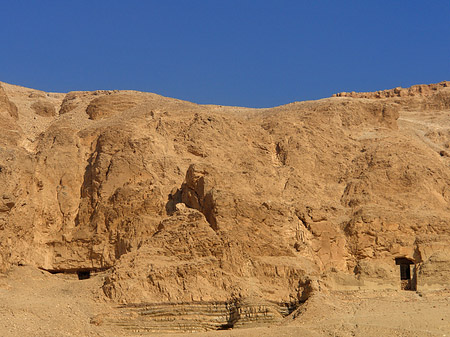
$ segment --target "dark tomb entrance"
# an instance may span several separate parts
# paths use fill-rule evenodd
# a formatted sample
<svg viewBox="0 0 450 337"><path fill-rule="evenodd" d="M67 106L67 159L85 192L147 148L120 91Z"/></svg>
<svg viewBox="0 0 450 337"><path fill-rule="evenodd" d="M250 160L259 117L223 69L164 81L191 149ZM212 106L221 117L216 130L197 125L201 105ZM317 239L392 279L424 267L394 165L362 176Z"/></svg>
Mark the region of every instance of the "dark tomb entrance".
<svg viewBox="0 0 450 337"><path fill-rule="evenodd" d="M413 261L407 258L403 257L398 257L400 258L395 258L396 265L400 265L400 273L401 289L404 290L416 290L417 286L416 269ZM413 265L412 268L412 272L411 269L411 265Z"/></svg>
<svg viewBox="0 0 450 337"><path fill-rule="evenodd" d="M80 280L89 279L90 277L90 270L81 270L83 271L78 271L77 273L79 281Z"/></svg>

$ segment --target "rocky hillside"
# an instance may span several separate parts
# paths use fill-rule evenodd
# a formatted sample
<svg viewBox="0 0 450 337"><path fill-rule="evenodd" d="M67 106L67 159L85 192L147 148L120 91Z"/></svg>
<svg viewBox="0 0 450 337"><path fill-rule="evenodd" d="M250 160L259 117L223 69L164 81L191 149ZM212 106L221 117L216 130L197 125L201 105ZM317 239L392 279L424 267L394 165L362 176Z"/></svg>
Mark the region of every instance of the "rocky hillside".
<svg viewBox="0 0 450 337"><path fill-rule="evenodd" d="M222 311L250 313L242 322L286 316L314 292L336 289L381 288L400 288L400 278L395 258L407 258L413 265L418 288L443 288L450 273L450 81L437 84L400 88L372 93L343 93L317 101L297 102L269 109L255 109L194 104L149 93L126 91L71 92L67 94L49 93L2 83L0 89L0 269L4 273L13 265L30 265L52 272L78 273L82 275L108 270L99 296L135 309L144 304L195 307L198 303L217 304L220 317L226 316ZM213 326L236 324L240 320L228 318Z"/></svg>

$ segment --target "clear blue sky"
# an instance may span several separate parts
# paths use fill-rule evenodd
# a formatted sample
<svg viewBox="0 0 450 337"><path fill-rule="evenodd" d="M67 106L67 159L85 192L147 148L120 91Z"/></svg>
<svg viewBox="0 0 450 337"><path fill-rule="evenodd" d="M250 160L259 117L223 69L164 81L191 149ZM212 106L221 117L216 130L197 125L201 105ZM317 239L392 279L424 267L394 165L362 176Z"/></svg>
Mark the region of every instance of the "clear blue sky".
<svg viewBox="0 0 450 337"><path fill-rule="evenodd" d="M129 89L152 92L200 103L262 107L274 106L294 101L323 98L340 91L368 91L450 80L450 0L421 1L411 0L354 1L184 0L92 0L88 1L12 0L3 2L0 8L0 81L26 86L47 91L67 92L72 90Z"/></svg>

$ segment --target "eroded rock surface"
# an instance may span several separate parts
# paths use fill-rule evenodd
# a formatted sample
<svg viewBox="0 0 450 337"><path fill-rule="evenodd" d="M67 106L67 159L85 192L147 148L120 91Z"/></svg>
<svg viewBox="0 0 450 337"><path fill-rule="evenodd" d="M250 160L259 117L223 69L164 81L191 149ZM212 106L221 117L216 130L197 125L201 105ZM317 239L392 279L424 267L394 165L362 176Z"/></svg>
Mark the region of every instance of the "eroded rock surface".
<svg viewBox="0 0 450 337"><path fill-rule="evenodd" d="M335 289L400 289L400 280L395 258L408 258L419 288L439 289L446 286L449 275L450 169L450 87L444 83L372 93L352 93L318 101L298 102L269 109L255 109L202 105L135 91L103 91L56 94L3 84L0 93L0 267L4 273L11 265L26 264L54 272L68 272L110 270L98 295L125 305L189 305L245 303L260 318L265 309L270 317L283 317L275 307L250 303L288 303L293 306L303 303L313 293ZM223 320L216 324L195 321L201 326L222 326Z"/></svg>

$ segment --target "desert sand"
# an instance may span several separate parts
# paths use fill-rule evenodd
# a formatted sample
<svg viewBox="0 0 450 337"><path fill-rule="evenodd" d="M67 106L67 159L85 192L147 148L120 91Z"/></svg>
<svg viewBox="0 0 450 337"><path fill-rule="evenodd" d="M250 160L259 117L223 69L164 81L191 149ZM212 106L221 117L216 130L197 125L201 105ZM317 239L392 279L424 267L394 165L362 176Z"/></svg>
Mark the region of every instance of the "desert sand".
<svg viewBox="0 0 450 337"><path fill-rule="evenodd" d="M334 336L338 337L357 336L448 336L450 329L450 291L413 292L397 291L373 291L333 292L314 296L299 311L296 318L288 317L282 321L268 326L217 331L186 333L155 333L123 330L116 326L103 323L101 319L104 315L114 313L117 307L98 299L96 295L101 287L105 274L101 273L87 280L79 281L76 277L59 274L53 275L37 269L23 266L13 268L7 276L0 279L0 314L2 319L1 336L147 336L163 335L167 337L246 336Z"/></svg>

